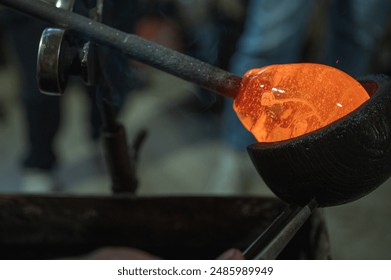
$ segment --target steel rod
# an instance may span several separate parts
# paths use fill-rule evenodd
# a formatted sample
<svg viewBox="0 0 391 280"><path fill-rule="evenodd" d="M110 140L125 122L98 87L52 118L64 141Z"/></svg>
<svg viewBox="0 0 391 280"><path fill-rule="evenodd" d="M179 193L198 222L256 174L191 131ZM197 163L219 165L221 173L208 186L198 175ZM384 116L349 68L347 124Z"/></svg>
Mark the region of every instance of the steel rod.
<svg viewBox="0 0 391 280"><path fill-rule="evenodd" d="M311 200L308 204L303 207L301 206L288 206L258 238L243 252L246 259L263 260L267 260L276 259L281 252L295 235L297 232L311 215L314 208L316 208L317 204L316 200Z"/></svg>
<svg viewBox="0 0 391 280"><path fill-rule="evenodd" d="M144 39L138 36L126 33L101 23L96 22L90 19L74 13L60 9L43 2L36 0L0 0L1 4L36 18L43 20L59 27L71 29L80 33L97 43L118 49L131 58L193 83L227 97L233 98L237 93L241 78L233 74L181 53Z"/></svg>

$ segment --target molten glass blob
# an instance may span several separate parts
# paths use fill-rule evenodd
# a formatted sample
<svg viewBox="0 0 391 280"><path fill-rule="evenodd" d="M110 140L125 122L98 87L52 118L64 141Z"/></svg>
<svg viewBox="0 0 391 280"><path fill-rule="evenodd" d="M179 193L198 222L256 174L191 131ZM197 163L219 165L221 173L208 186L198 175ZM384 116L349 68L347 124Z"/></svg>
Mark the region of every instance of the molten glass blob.
<svg viewBox="0 0 391 280"><path fill-rule="evenodd" d="M291 64L273 65L250 70L243 76L240 89L234 100L234 109L243 124L256 138L260 142L271 142L289 139L305 134L325 126L337 120L351 112L369 99L369 95L358 81L340 70L320 64L302 63L304 64Z"/></svg>

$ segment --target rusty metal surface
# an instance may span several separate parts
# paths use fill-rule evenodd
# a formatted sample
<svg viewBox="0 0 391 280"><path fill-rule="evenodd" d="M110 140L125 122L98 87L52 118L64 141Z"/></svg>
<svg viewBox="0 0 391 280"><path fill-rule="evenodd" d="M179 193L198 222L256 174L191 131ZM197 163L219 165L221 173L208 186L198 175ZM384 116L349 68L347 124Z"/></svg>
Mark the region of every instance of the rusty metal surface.
<svg viewBox="0 0 391 280"><path fill-rule="evenodd" d="M244 249L270 224L285 205L274 199L242 197L152 197L133 198L127 196L105 197L64 197L13 195L0 195L0 259L40 259L76 256L102 246L129 246L145 250L168 259L212 259L225 250L232 247ZM281 258L312 258L317 254L324 257L327 253L319 253L310 236L313 229L311 218L281 256Z"/></svg>

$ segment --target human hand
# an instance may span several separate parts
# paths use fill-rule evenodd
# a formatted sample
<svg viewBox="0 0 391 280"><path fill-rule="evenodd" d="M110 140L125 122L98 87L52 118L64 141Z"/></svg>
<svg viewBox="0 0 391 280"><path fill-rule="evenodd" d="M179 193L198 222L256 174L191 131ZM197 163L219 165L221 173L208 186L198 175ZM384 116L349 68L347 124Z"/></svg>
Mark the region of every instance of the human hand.
<svg viewBox="0 0 391 280"><path fill-rule="evenodd" d="M91 252L83 257L84 259L95 260L157 260L161 259L160 257L153 255L141 250L133 248L125 247L104 247ZM219 260L243 260L245 259L241 251L237 249L229 249L216 258Z"/></svg>

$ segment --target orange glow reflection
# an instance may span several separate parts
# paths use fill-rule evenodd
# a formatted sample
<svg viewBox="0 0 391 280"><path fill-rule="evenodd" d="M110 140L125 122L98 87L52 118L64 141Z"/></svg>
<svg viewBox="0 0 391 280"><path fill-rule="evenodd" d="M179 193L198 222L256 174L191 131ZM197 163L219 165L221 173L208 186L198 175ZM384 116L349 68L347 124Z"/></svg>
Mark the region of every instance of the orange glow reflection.
<svg viewBox="0 0 391 280"><path fill-rule="evenodd" d="M291 64L273 65L250 70L243 76L240 89L234 101L234 109L243 124L256 138L260 142L271 142L289 139L305 134L325 126L339 119L352 111L370 98L368 94L359 82L340 70L324 65L318 64L304 63L302 64Z"/></svg>

